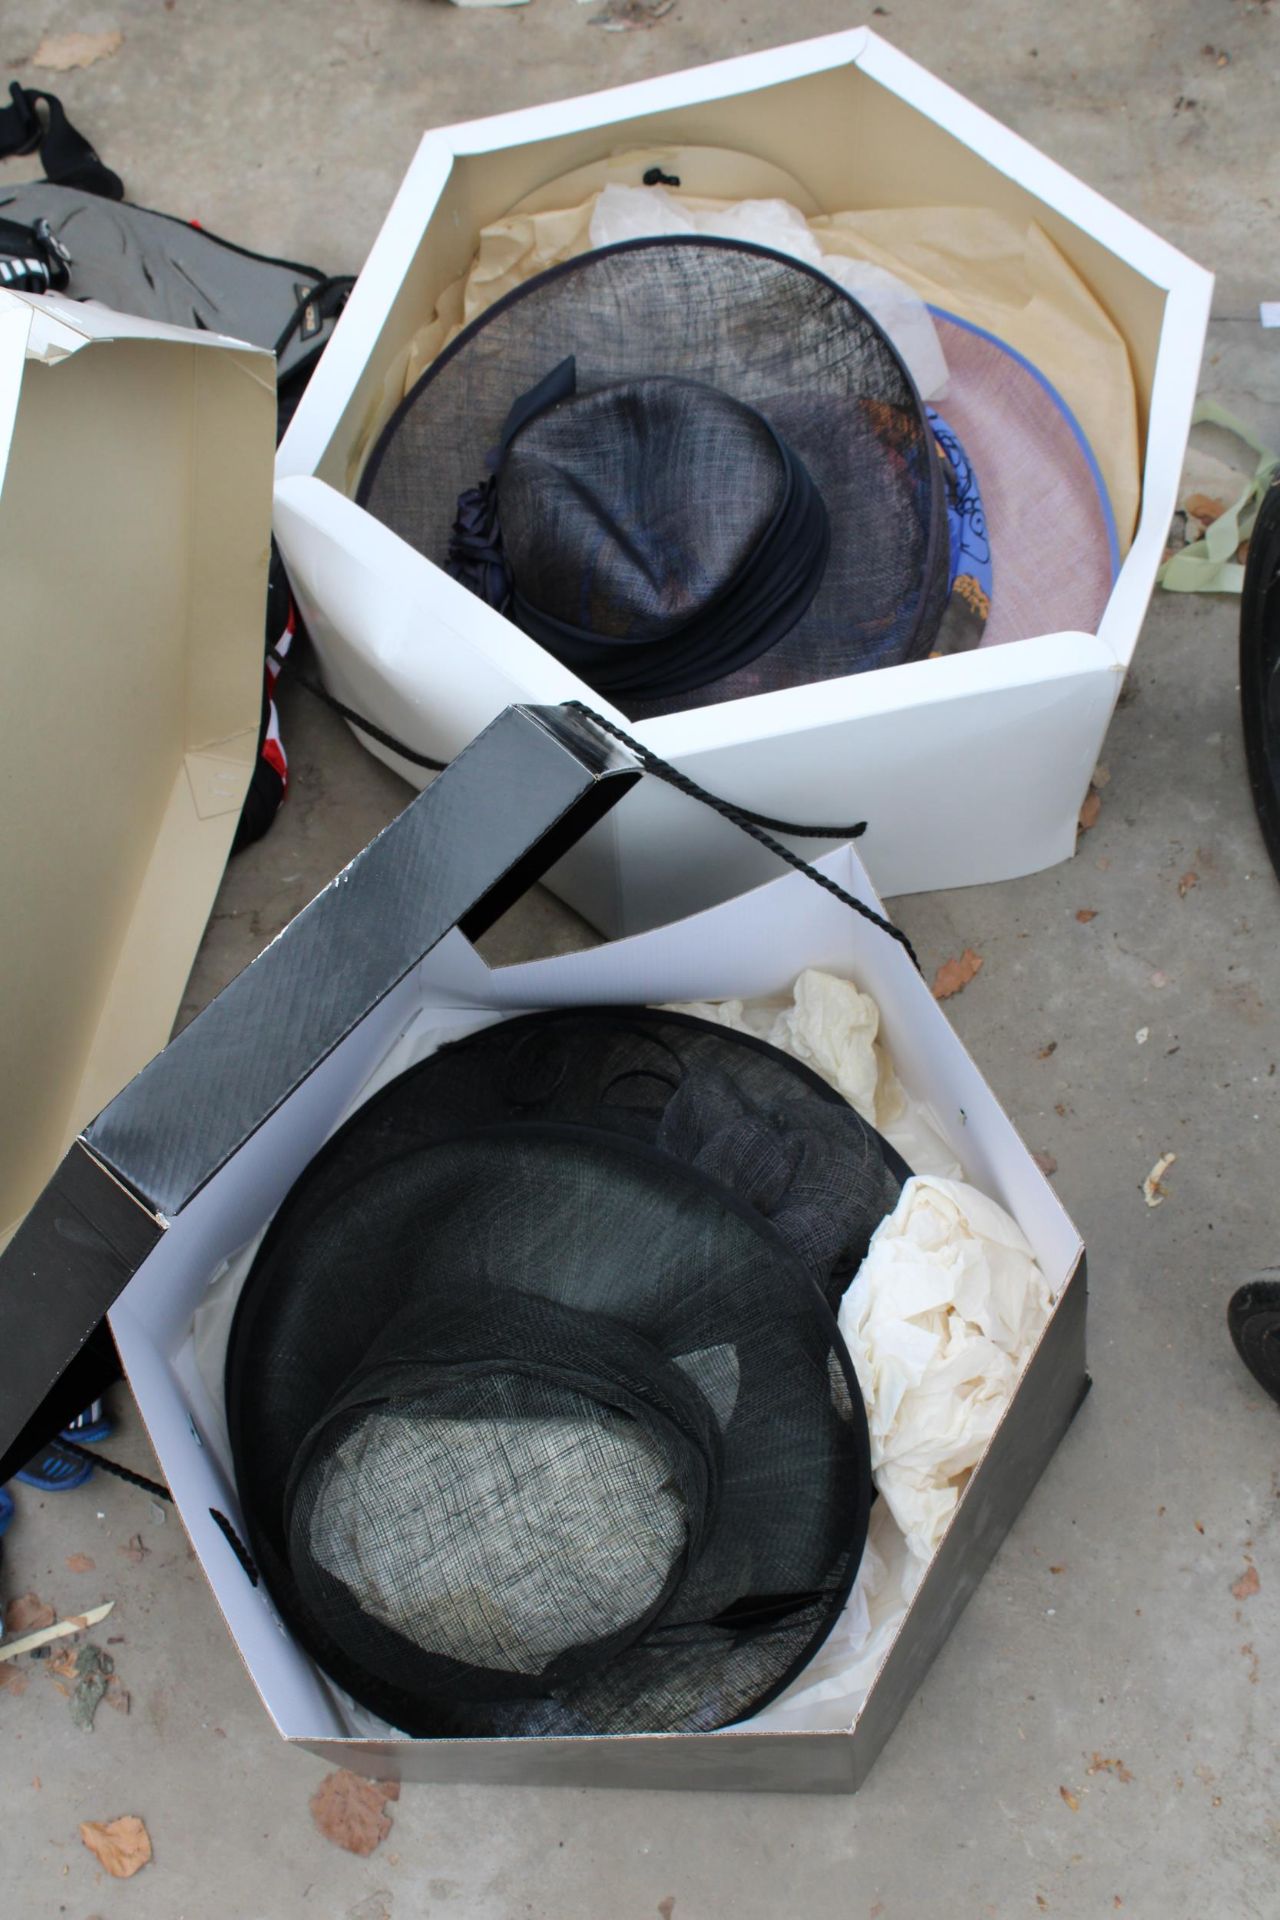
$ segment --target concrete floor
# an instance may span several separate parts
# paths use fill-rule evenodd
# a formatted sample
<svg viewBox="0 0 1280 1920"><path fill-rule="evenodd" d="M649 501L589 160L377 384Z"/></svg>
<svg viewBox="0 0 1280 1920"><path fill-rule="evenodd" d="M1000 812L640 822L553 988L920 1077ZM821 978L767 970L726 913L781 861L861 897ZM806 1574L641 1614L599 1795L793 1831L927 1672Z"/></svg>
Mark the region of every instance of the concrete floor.
<svg viewBox="0 0 1280 1920"><path fill-rule="evenodd" d="M859 1798L848 1800L407 1789L389 1837L368 1861L337 1851L313 1831L306 1802L324 1769L279 1742L241 1669L177 1523L117 1482L45 1502L23 1489L2 1572L9 1594L34 1586L64 1611L114 1597L113 1648L132 1714L101 1713L87 1736L45 1679L0 1696L0 1910L18 1920L284 1920L314 1914L329 1920L570 1920L847 1915L859 1920L1127 1914L1146 1920L1230 1920L1276 1913L1280 1807L1274 1745L1280 1648L1280 1425L1229 1349L1222 1312L1237 1279L1277 1256L1275 1173L1280 1045L1275 966L1280 900L1248 803L1239 737L1233 600L1158 598L1109 741L1102 818L1073 863L1025 881L898 903L928 969L969 943L986 956L982 975L949 1009L1029 1143L1057 1158L1057 1185L1091 1246L1093 1394ZM119 0L103 9L6 0L0 53L28 85L51 78L20 67L46 30L124 28L120 53L55 85L138 200L191 214L253 246L356 268L423 127L856 23L863 10L845 0L682 0L652 31L604 35L573 0L539 0L512 12L463 12L431 0ZM1220 274L1204 386L1280 442L1279 336L1258 331L1256 300L1276 296L1274 87L1280 28L1266 0L893 1L878 29ZM224 982L407 797L402 787L298 692L284 702L296 788L272 835L230 870L188 995L188 1015ZM97 1877L76 1823L126 1811L146 1817L156 1858L128 1884ZM583 932L543 896L510 917L496 937L513 957L577 941ZM1165 1206L1145 1208L1138 1183L1162 1151L1177 1151ZM146 1446L122 1391L120 1455L146 1468ZM1262 1584L1250 1600L1232 1596L1249 1555ZM138 1532L151 1552L139 1566L116 1551Z"/></svg>

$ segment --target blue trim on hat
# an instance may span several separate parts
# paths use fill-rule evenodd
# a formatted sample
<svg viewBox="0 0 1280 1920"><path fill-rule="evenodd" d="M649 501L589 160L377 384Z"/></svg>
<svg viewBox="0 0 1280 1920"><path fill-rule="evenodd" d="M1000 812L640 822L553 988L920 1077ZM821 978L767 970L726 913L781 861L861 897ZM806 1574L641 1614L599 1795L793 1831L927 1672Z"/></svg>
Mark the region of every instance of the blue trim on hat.
<svg viewBox="0 0 1280 1920"><path fill-rule="evenodd" d="M973 580L985 596L989 606L993 595L993 561L978 477L958 435L936 408L926 403L925 412L936 442L948 465L949 473L946 485L946 506L950 535L950 589L954 591L957 579L963 574Z"/></svg>
<svg viewBox="0 0 1280 1920"><path fill-rule="evenodd" d="M1120 570L1121 556L1114 514L1105 482L1093 450L1077 418L1059 391L1036 365L998 336L942 307L930 304L928 310L932 316L989 342L1028 371L1058 409L1073 433L1095 483L1103 513L1109 543L1113 586Z"/></svg>

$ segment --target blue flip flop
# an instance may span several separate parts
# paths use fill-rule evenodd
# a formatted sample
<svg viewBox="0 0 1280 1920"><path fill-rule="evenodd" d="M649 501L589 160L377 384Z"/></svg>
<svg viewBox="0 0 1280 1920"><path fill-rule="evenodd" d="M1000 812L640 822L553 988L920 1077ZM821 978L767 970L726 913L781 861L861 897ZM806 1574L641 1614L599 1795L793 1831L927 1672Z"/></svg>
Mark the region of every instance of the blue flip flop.
<svg viewBox="0 0 1280 1920"><path fill-rule="evenodd" d="M73 1448L103 1441L113 1433L113 1423L105 1411L101 1400L96 1400L62 1430L60 1438L52 1440L41 1453L30 1460L14 1475L18 1481L44 1492L68 1491L83 1485L94 1473L93 1463L80 1456Z"/></svg>
<svg viewBox="0 0 1280 1920"><path fill-rule="evenodd" d="M94 1444L109 1438L113 1431L113 1423L106 1414L101 1400L95 1400L88 1408L62 1429L62 1438L80 1444Z"/></svg>
<svg viewBox="0 0 1280 1920"><path fill-rule="evenodd" d="M15 1511L15 1504L12 1496L5 1487L0 1487L0 1543L13 1519ZM4 1625L3 1605L0 1601L0 1638L4 1637ZM2 1543L0 1546L0 1559L3 1553Z"/></svg>
<svg viewBox="0 0 1280 1920"><path fill-rule="evenodd" d="M94 1469L92 1463L83 1459L55 1439L14 1474L14 1478L24 1484L41 1491L51 1493L69 1491L82 1485L92 1476Z"/></svg>

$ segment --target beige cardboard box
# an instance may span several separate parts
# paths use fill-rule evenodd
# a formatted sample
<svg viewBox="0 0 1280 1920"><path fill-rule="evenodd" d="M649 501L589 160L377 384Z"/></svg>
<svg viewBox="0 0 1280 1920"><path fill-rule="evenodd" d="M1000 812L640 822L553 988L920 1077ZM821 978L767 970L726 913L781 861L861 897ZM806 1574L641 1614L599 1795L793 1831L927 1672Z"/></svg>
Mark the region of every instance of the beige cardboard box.
<svg viewBox="0 0 1280 1920"><path fill-rule="evenodd" d="M263 632L275 418L273 356L258 349L57 297L0 293L0 579L3 583L4 643L0 653L0 885L5 909L0 921L0 1246L26 1211L76 1132L167 1039L229 848L254 761L262 698Z"/></svg>

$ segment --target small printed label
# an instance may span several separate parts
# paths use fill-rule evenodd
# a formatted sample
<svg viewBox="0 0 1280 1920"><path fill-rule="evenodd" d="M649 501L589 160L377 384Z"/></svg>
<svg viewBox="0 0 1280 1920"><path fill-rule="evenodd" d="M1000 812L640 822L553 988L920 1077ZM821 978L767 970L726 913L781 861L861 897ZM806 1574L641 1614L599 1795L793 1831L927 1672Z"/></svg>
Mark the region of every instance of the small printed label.
<svg viewBox="0 0 1280 1920"><path fill-rule="evenodd" d="M309 297L309 289L301 283L295 283L295 295L300 306L304 304L299 329L299 338L304 341L312 338L322 330L324 322L322 313L317 302Z"/></svg>

